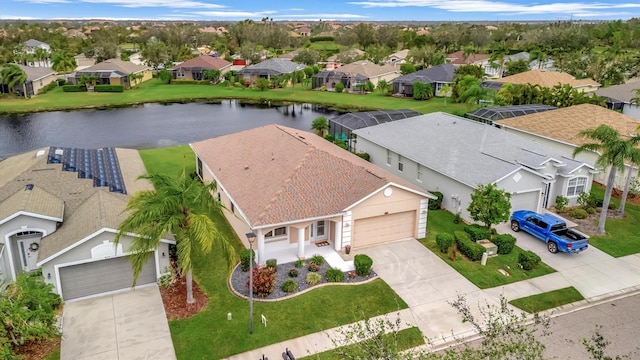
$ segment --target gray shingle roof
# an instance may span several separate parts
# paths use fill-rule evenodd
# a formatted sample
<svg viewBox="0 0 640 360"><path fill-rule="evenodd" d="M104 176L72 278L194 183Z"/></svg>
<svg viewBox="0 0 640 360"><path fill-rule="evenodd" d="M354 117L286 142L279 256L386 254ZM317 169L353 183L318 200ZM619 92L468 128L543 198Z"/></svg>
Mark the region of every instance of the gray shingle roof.
<svg viewBox="0 0 640 360"><path fill-rule="evenodd" d="M632 82L614 86L603 88L598 89L595 93L599 96L607 97L627 103L630 103L632 99L636 96L634 90L640 89L640 81L636 82Z"/></svg>
<svg viewBox="0 0 640 360"><path fill-rule="evenodd" d="M416 81L421 81L427 83L431 83L440 82L444 83L453 81L455 67L450 64L442 64L422 70L399 77L393 80L392 83L412 83Z"/></svg>
<svg viewBox="0 0 640 360"><path fill-rule="evenodd" d="M33 39L29 39L23 43L24 46L29 47L38 47L44 45L49 46L49 44Z"/></svg>
<svg viewBox="0 0 640 360"><path fill-rule="evenodd" d="M302 70L305 66L305 65L293 62L291 60L276 58L272 58L259 63L248 66L238 72L240 74L245 74L276 75L290 73L297 70Z"/></svg>
<svg viewBox="0 0 640 360"><path fill-rule="evenodd" d="M559 168L559 173L568 173L584 164L567 157L544 145L524 139L517 135L492 126L441 112L437 112L373 126L354 131L357 135L436 171L473 187L478 183L492 183L523 166L530 168L538 167L551 158L562 162L567 165Z"/></svg>

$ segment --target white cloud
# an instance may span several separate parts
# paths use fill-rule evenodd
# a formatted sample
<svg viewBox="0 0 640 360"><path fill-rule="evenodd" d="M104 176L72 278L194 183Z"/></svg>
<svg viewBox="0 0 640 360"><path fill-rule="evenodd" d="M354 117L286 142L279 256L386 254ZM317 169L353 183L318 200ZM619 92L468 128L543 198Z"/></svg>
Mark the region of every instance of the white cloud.
<svg viewBox="0 0 640 360"><path fill-rule="evenodd" d="M91 3L107 4L129 8L150 7L187 8L221 9L226 7L226 6L218 4L187 0L81 0L82 2ZM43 0L48 1L50 0Z"/></svg>
<svg viewBox="0 0 640 360"><path fill-rule="evenodd" d="M37 4L50 4L62 3L66 3L70 2L67 0L19 0L17 1L24 2L25 2Z"/></svg>
<svg viewBox="0 0 640 360"><path fill-rule="evenodd" d="M306 9L300 8L292 8L288 9L284 9L287 11L303 11Z"/></svg>
<svg viewBox="0 0 640 360"><path fill-rule="evenodd" d="M2 14L4 15L0 15L0 20L36 20L37 18L32 17L28 16L10 15L6 15Z"/></svg>
<svg viewBox="0 0 640 360"><path fill-rule="evenodd" d="M204 16L212 18L233 18L252 19L261 18L267 16L271 16L277 13L277 11L260 11L256 12L242 11L200 11L191 13L194 14Z"/></svg>
<svg viewBox="0 0 640 360"><path fill-rule="evenodd" d="M327 20L350 19L358 19L367 18L367 16L354 14L340 14L323 13L319 14L285 14L272 16L275 18L282 19L292 19L310 21L316 21L319 19Z"/></svg>

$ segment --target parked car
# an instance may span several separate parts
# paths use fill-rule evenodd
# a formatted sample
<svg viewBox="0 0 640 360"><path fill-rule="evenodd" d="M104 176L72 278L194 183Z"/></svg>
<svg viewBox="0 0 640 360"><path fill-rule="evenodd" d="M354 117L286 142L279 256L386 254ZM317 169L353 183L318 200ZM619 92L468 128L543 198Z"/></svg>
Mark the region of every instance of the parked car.
<svg viewBox="0 0 640 360"><path fill-rule="evenodd" d="M549 213L539 214L535 212L527 210L519 210L514 212L511 217L511 229L515 232L522 230L546 242L549 252L553 253L557 253L558 251L570 253L578 253L588 249L588 236L585 235L575 230L568 228L566 222L562 219Z"/></svg>

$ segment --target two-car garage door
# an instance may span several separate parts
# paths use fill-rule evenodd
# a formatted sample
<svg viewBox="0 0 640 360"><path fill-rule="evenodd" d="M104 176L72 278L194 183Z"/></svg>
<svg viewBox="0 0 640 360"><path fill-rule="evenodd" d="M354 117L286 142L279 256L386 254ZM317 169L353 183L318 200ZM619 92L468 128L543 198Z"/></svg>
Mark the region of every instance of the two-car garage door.
<svg viewBox="0 0 640 360"><path fill-rule="evenodd" d="M410 238L414 237L416 232L416 211L408 211L399 213L385 215L355 220L352 238L352 242L353 248L379 244L385 242Z"/></svg>
<svg viewBox="0 0 640 360"><path fill-rule="evenodd" d="M525 193L515 194L511 196L512 211L521 210L525 210L538 211L538 207L540 191L531 191Z"/></svg>
<svg viewBox="0 0 640 360"><path fill-rule="evenodd" d="M133 273L129 257L125 256L87 263L62 267L59 270L62 297L65 300L98 294L111 291L129 288L133 285ZM148 261L142 270L137 280L136 285L141 285L156 282L156 271L155 258L151 255Z"/></svg>

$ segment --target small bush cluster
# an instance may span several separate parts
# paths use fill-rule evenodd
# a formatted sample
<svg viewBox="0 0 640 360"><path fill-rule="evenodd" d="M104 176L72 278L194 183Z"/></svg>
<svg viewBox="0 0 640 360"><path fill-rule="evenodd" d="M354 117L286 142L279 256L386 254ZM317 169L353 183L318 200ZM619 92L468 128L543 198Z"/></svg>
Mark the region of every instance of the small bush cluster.
<svg viewBox="0 0 640 360"><path fill-rule="evenodd" d="M257 267L253 269L253 292L256 296L261 297L265 297L271 294L275 290L276 282L275 270L271 268L265 267L261 268ZM247 281L247 286L249 285L249 281Z"/></svg>
<svg viewBox="0 0 640 360"><path fill-rule="evenodd" d="M454 241L454 236L448 233L441 233L436 235L436 242L438 246L438 247L442 253L447 253Z"/></svg>
<svg viewBox="0 0 640 360"><path fill-rule="evenodd" d="M317 272L319 269L319 265L318 265L314 263L310 263L308 267L308 270L312 272Z"/></svg>
<svg viewBox="0 0 640 360"><path fill-rule="evenodd" d="M580 206L583 209L594 208L594 209L599 206L602 206L602 203L598 204L598 200L596 196L595 195L590 193L589 193L584 192L580 193L578 197L577 202Z"/></svg>
<svg viewBox="0 0 640 360"><path fill-rule="evenodd" d="M295 267L297 268L301 268L305 266L305 264L303 260L296 260L294 264Z"/></svg>
<svg viewBox="0 0 640 360"><path fill-rule="evenodd" d="M336 269L333 268L329 269L325 272L325 278L326 278L328 282L340 282L344 281L344 274L340 269Z"/></svg>
<svg viewBox="0 0 640 360"><path fill-rule="evenodd" d="M63 92L85 92L87 91L86 86L82 85L64 85L62 86Z"/></svg>
<svg viewBox="0 0 640 360"><path fill-rule="evenodd" d="M313 264L320 266L323 265L325 261L323 257L321 255L317 254L316 254L312 256L309 261L312 265Z"/></svg>
<svg viewBox="0 0 640 360"><path fill-rule="evenodd" d="M40 95L45 94L53 89L59 85L56 84L58 83L54 81L39 89L37 94ZM62 80L64 80L63 78Z"/></svg>
<svg viewBox="0 0 640 360"><path fill-rule="evenodd" d="M294 278L292 277L297 277L299 273L299 271L295 268L291 269L290 269L288 273L288 276Z"/></svg>
<svg viewBox="0 0 640 360"><path fill-rule="evenodd" d="M555 207L558 212L563 212L566 208L567 204L568 206L569 201L567 197L561 195L557 195L555 202L556 201Z"/></svg>
<svg viewBox="0 0 640 360"><path fill-rule="evenodd" d="M507 254L511 253L514 247L516 242L516 238L510 234L501 234L495 236L491 241L498 247L497 254Z"/></svg>
<svg viewBox="0 0 640 360"><path fill-rule="evenodd" d="M255 266L255 251L247 249L244 249L240 251L241 270L245 272L249 271L250 265L250 250L253 254L252 255L254 264Z"/></svg>
<svg viewBox="0 0 640 360"><path fill-rule="evenodd" d="M296 290L297 286L296 282L293 280L287 280L283 282L281 286L282 291L289 293L293 292Z"/></svg>
<svg viewBox="0 0 640 360"><path fill-rule="evenodd" d="M340 82L335 85L334 89L336 93L342 93L344 90L344 85Z"/></svg>
<svg viewBox="0 0 640 360"><path fill-rule="evenodd" d="M66 84L67 82L67 80L62 78L58 78L60 79L56 79L56 81L54 82L56 82L58 86L62 86Z"/></svg>
<svg viewBox="0 0 640 360"><path fill-rule="evenodd" d="M437 199L429 199L428 204L428 209L431 210L437 210L441 209L442 205L443 197L444 197L443 193L436 191L431 191L429 192L437 197Z"/></svg>
<svg viewBox="0 0 640 360"><path fill-rule="evenodd" d="M373 260L368 256L364 254L359 254L354 257L354 263L356 274L360 276L367 276L370 274L371 268L373 264Z"/></svg>
<svg viewBox="0 0 640 360"><path fill-rule="evenodd" d="M270 259L266 260L266 267L271 268L273 268L276 273L277 271L277 259Z"/></svg>
<svg viewBox="0 0 640 360"><path fill-rule="evenodd" d="M569 216L576 219L583 219L587 218L589 213L588 212L585 208L575 208L569 211Z"/></svg>
<svg viewBox="0 0 640 360"><path fill-rule="evenodd" d="M370 162L370 155L368 153L364 152L359 152L361 153L356 153L356 155L365 160Z"/></svg>
<svg viewBox="0 0 640 360"><path fill-rule="evenodd" d="M538 266L541 261L541 258L535 253L531 251L522 251L518 256L518 262L524 270L532 270L536 267Z"/></svg>
<svg viewBox="0 0 640 360"><path fill-rule="evenodd" d="M465 226L464 230L470 237L472 241L477 242L478 240L489 239L491 238L492 232L491 230L485 227L481 226L477 224L471 224L473 225Z"/></svg>
<svg viewBox="0 0 640 360"><path fill-rule="evenodd" d="M318 284L321 280L321 275L315 272L310 272L309 274L308 272L305 282L309 285L314 285Z"/></svg>
<svg viewBox="0 0 640 360"><path fill-rule="evenodd" d="M485 249L483 246L472 241L468 233L460 231L455 231L454 235L457 247L459 251L472 261L477 261L481 259Z"/></svg>
<svg viewBox="0 0 640 360"><path fill-rule="evenodd" d="M124 85L115 85L102 84L98 85L94 85L94 91L97 92L124 92Z"/></svg>

